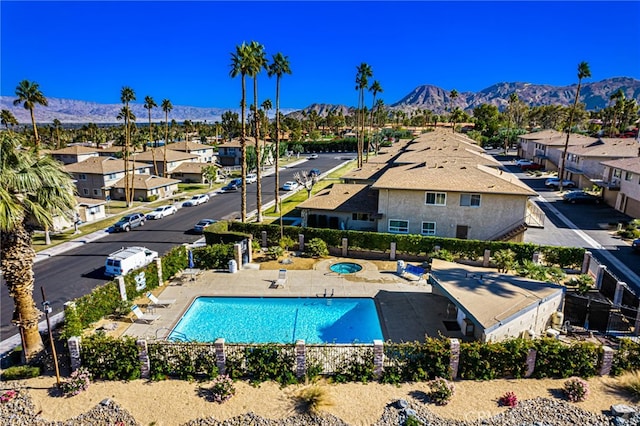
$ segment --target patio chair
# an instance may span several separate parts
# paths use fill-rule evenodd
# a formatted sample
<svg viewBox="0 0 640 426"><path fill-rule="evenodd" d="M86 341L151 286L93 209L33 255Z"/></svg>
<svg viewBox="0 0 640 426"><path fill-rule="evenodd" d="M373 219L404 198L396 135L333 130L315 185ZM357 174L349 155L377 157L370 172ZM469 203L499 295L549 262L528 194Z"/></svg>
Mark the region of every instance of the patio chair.
<svg viewBox="0 0 640 426"><path fill-rule="evenodd" d="M273 282L271 287L274 288L278 288L282 287L286 284L287 278L287 270L285 269L280 269L279 272L278 278Z"/></svg>
<svg viewBox="0 0 640 426"><path fill-rule="evenodd" d="M159 318L160 318L160 315L149 314L143 313L141 309L137 305L133 305L131 308L132 311L137 318L139 320L148 323L146 324L150 324L152 323Z"/></svg>
<svg viewBox="0 0 640 426"><path fill-rule="evenodd" d="M151 301L152 305L157 306L167 307L171 305L176 302L176 299L159 299L150 292L146 293L147 298Z"/></svg>

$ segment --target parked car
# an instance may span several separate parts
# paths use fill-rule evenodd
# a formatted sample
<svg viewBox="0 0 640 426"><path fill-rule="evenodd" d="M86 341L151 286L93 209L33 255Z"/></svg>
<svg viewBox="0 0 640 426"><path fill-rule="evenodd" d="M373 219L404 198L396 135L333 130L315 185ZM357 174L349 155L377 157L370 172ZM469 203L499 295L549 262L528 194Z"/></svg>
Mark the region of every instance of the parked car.
<svg viewBox="0 0 640 426"><path fill-rule="evenodd" d="M308 177L316 177L320 175L321 173L319 169L315 168L312 168L308 173Z"/></svg>
<svg viewBox="0 0 640 426"><path fill-rule="evenodd" d="M640 254L640 238L633 240L632 244L632 248L635 252L639 252Z"/></svg>
<svg viewBox="0 0 640 426"><path fill-rule="evenodd" d="M313 153L315 154L310 154L308 157L309 160L317 159L318 158L318 154L317 154Z"/></svg>
<svg viewBox="0 0 640 426"><path fill-rule="evenodd" d="M540 170L544 168L545 167L541 164L533 162L529 163L523 164L520 165L521 170L525 171L526 170Z"/></svg>
<svg viewBox="0 0 640 426"><path fill-rule="evenodd" d="M194 226L193 231L199 234L203 233L204 229L211 224L216 223L217 221L213 219L202 219L195 225Z"/></svg>
<svg viewBox="0 0 640 426"><path fill-rule="evenodd" d="M188 207L197 206L201 204L207 203L209 200L209 195L207 194L197 194L199 195L195 195L190 199L183 203L183 207Z"/></svg>
<svg viewBox="0 0 640 426"><path fill-rule="evenodd" d="M286 181L282 187L283 190L287 191L291 191L297 189L299 185L297 182L293 181Z"/></svg>
<svg viewBox="0 0 640 426"><path fill-rule="evenodd" d="M574 204L578 203L593 204L598 204L601 202L601 198L597 196L584 191L572 191L563 195L563 202Z"/></svg>
<svg viewBox="0 0 640 426"><path fill-rule="evenodd" d="M105 262L105 275L109 277L122 276L133 270L141 268L149 264L158 257L158 252L150 250L145 247L134 246L132 247L123 248L115 252L110 254Z"/></svg>
<svg viewBox="0 0 640 426"><path fill-rule="evenodd" d="M246 175L246 180L247 184L255 183L257 180L257 175L253 173L251 173Z"/></svg>
<svg viewBox="0 0 640 426"><path fill-rule="evenodd" d="M234 192L238 191L239 190L239 186L233 183L228 183L228 184L222 187L221 190L223 193Z"/></svg>
<svg viewBox="0 0 640 426"><path fill-rule="evenodd" d="M151 212L146 215L146 219L154 220L163 218L170 215L177 213L177 208L173 205L167 205L158 207Z"/></svg>
<svg viewBox="0 0 640 426"><path fill-rule="evenodd" d="M545 180L545 186L549 187L558 188L560 185L560 179L556 178L550 178ZM576 187L576 183L574 181L564 179L562 183L563 188L572 188Z"/></svg>
<svg viewBox="0 0 640 426"><path fill-rule="evenodd" d="M121 231L128 232L132 229L144 225L146 219L144 215L140 213L133 213L122 217L120 220L113 225L114 232L119 232Z"/></svg>

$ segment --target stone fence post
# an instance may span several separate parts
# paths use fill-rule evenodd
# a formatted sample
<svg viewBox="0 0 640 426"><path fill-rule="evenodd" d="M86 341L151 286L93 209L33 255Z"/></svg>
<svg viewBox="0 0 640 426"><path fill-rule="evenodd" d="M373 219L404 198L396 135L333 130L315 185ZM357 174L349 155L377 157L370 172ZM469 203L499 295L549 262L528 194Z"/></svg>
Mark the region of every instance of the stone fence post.
<svg viewBox="0 0 640 426"><path fill-rule="evenodd" d="M525 378L528 378L532 376L534 372L537 354L536 350L532 348L528 351L526 359L526 365Z"/></svg>
<svg viewBox="0 0 640 426"><path fill-rule="evenodd" d="M304 340L297 340L295 344L296 369L296 375L298 379L304 377L306 373L306 346Z"/></svg>
<svg viewBox="0 0 640 426"><path fill-rule="evenodd" d="M305 238L304 234L299 234L298 237L299 249L302 253L304 251L305 245Z"/></svg>
<svg viewBox="0 0 640 426"><path fill-rule="evenodd" d="M588 272L591 260L592 253L589 251L585 251L582 264L581 270L581 274L587 274Z"/></svg>
<svg viewBox="0 0 640 426"><path fill-rule="evenodd" d="M265 231L261 231L261 245L264 249L265 248L268 246L267 236L267 232Z"/></svg>
<svg viewBox="0 0 640 426"><path fill-rule="evenodd" d="M617 281L614 295L613 304L615 306L620 306L622 305L624 289L626 287L626 283L625 282Z"/></svg>
<svg viewBox="0 0 640 426"><path fill-rule="evenodd" d="M163 286L164 282L163 277L162 263L162 259L158 257L158 258L155 259L157 269L158 283L159 286Z"/></svg>
<svg viewBox="0 0 640 426"><path fill-rule="evenodd" d="M226 374L226 365L225 342L225 338L218 338L214 343L216 359L216 365L220 374L222 375Z"/></svg>
<svg viewBox="0 0 640 426"><path fill-rule="evenodd" d="M124 278L123 276L117 276L116 279L118 286L121 298L123 301L127 301L127 296Z"/></svg>
<svg viewBox="0 0 640 426"><path fill-rule="evenodd" d="M138 356L140 364L141 374L141 378L146 379L150 379L150 358L149 360L147 341L144 339L136 340L136 345L138 349Z"/></svg>
<svg viewBox="0 0 640 426"><path fill-rule="evenodd" d="M605 274L607 269L606 265L600 265L598 266L597 275L595 281L595 286L597 289L601 289L603 279L604 275Z"/></svg>
<svg viewBox="0 0 640 426"><path fill-rule="evenodd" d="M611 371L614 356L616 351L608 346L603 346L603 353L601 367L599 373L602 376L609 375Z"/></svg>
<svg viewBox="0 0 640 426"><path fill-rule="evenodd" d="M391 242L390 245L390 260L392 261L396 259L397 242Z"/></svg>
<svg viewBox="0 0 640 426"><path fill-rule="evenodd" d="M76 336L72 336L67 340L68 345L70 360L71 371L75 371L82 365L81 358L81 337Z"/></svg>
<svg viewBox="0 0 640 426"><path fill-rule="evenodd" d="M450 347L451 353L450 360L449 364L451 373L451 379L454 380L457 378L459 366L460 348L460 343L459 339L452 338L450 341Z"/></svg>
<svg viewBox="0 0 640 426"><path fill-rule="evenodd" d="M373 346L374 364L374 374L377 379L380 379L383 373L384 354L384 350L383 341L376 338L373 342L374 348Z"/></svg>
<svg viewBox="0 0 640 426"><path fill-rule="evenodd" d="M342 238L342 257L347 257L348 255L348 239L346 238Z"/></svg>

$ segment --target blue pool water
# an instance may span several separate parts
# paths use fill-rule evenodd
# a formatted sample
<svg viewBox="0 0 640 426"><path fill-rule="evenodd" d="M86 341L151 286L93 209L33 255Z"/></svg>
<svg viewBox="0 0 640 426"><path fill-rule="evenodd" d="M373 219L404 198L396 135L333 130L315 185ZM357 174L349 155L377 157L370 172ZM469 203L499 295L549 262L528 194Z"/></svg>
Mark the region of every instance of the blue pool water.
<svg viewBox="0 0 640 426"><path fill-rule="evenodd" d="M370 343L375 339L384 339L373 298L254 298L200 297L195 300L169 335L167 339L212 342L221 337L230 343L293 343L300 338L307 343Z"/></svg>
<svg viewBox="0 0 640 426"><path fill-rule="evenodd" d="M353 273L358 272L362 270L362 266L356 263L348 262L340 262L330 266L331 271L341 274L349 274Z"/></svg>

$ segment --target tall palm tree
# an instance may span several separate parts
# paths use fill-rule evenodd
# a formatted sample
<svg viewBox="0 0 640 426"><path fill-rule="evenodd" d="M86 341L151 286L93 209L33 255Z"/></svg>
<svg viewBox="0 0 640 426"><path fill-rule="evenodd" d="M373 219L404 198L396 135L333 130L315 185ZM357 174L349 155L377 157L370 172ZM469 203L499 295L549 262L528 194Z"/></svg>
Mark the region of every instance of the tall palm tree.
<svg viewBox="0 0 640 426"><path fill-rule="evenodd" d="M145 96L144 108L148 110L149 134L149 144L153 143L153 129L151 119L151 113L153 108L158 106L152 96ZM154 175L158 176L157 165L155 159L155 151L156 150L152 149L152 158L154 169Z"/></svg>
<svg viewBox="0 0 640 426"><path fill-rule="evenodd" d="M256 41L252 41L249 45L249 66L246 74L253 79L253 115L255 143L256 165L256 191L257 213L257 222L262 222L261 171L261 156L260 143L259 139L260 135L258 107L258 76L262 70L267 68L267 61L264 46Z"/></svg>
<svg viewBox="0 0 640 426"><path fill-rule="evenodd" d="M365 123L364 110L365 106L364 97L364 90L368 88L368 78L373 77L371 66L363 62L357 67L356 82L356 89L359 93L357 114L356 121L356 127L358 128L357 149L357 167L362 167L363 159L364 131Z"/></svg>
<svg viewBox="0 0 640 426"><path fill-rule="evenodd" d="M2 109L0 113L0 123L5 126L8 131L9 129L9 125L17 125L18 123L17 119L15 117L11 111L6 109Z"/></svg>
<svg viewBox="0 0 640 426"><path fill-rule="evenodd" d="M564 178L565 166L570 135L574 117L579 98L582 79L591 77L591 72L588 63L583 61L579 64L577 69L578 83L573 105L571 109L566 129L567 133L562 157L562 161L558 177L559 177L559 191L563 190L562 182Z"/></svg>
<svg viewBox="0 0 640 426"><path fill-rule="evenodd" d="M454 108L453 107L453 101L457 98L459 94L456 89L452 89L452 90L450 93L450 97L451 101L450 102L449 109L450 113L453 113ZM453 127L453 131L455 134L455 124Z"/></svg>
<svg viewBox="0 0 640 426"><path fill-rule="evenodd" d="M52 123L53 125L53 130L54 130L56 134L56 138L55 149L59 149L60 145L60 135L61 123L59 119L55 118Z"/></svg>
<svg viewBox="0 0 640 426"><path fill-rule="evenodd" d="M134 90L127 86L121 88L121 101L124 105L124 107L121 111L118 117L120 119L124 119L125 127L125 143L123 153L125 165L125 198L127 207L131 206L133 201L131 195L134 192L129 190L129 164L130 142L131 137L129 127L130 120L133 115L128 104L132 101L136 100L136 96Z"/></svg>
<svg viewBox="0 0 640 426"><path fill-rule="evenodd" d="M504 153L506 156L510 141L511 127L512 121L514 114L514 110L515 106L519 99L517 94L513 91L509 96L509 104L507 113L508 121L507 131L505 136L504 147Z"/></svg>
<svg viewBox="0 0 640 426"><path fill-rule="evenodd" d="M368 90L372 93L372 104L370 115L370 130L369 132L371 136L373 133L374 111L376 104L376 98L377 94L383 92L382 86L378 80L374 80ZM371 147L371 141L369 141L369 146L367 149L366 157L366 161L368 162L369 150L370 145Z"/></svg>
<svg viewBox="0 0 640 426"><path fill-rule="evenodd" d="M248 73L250 65L250 53L249 46L244 42L240 45L236 46L236 51L231 54L231 66L230 77L234 78L240 75L241 79L241 135L240 139L241 143L241 173L243 177L241 187L241 221L246 223L246 179L244 179L247 173L246 131L246 126L245 122L246 114L246 83L245 78Z"/></svg>
<svg viewBox="0 0 640 426"><path fill-rule="evenodd" d="M616 127L616 120L617 112L621 110L621 106L624 105L625 95L620 87L616 92L611 95L609 99L616 102L615 103L612 108L613 112L613 116L612 121L610 126L609 135L611 138L615 134L614 130Z"/></svg>
<svg viewBox="0 0 640 426"><path fill-rule="evenodd" d="M39 84L35 82L31 82L27 80L23 80L17 85L15 93L18 99L14 100L13 105L16 106L22 103L25 109L29 109L34 133L35 149L37 153L40 147L39 146L40 140L37 129L34 112L35 107L38 103L43 106L48 106L48 101L40 90L39 88Z"/></svg>
<svg viewBox="0 0 640 426"><path fill-rule="evenodd" d="M168 178L167 167L167 146L169 142L169 130L168 113L173 109L173 105L169 99L163 99L161 106L162 109L165 114L165 134L163 150L163 175Z"/></svg>
<svg viewBox="0 0 640 426"><path fill-rule="evenodd" d="M281 79L284 74L292 74L289 61L287 56L281 55L283 54L279 52L272 56L272 61L268 68L268 77L276 76L276 94L275 98L276 132L275 161L275 167L276 171L275 178L275 211L279 212L280 207L279 182L279 168L280 146L280 114L279 110L280 100L280 83Z"/></svg>
<svg viewBox="0 0 640 426"><path fill-rule="evenodd" d="M49 156L39 157L37 154L18 148L26 142L24 136L11 132L1 132L0 137L0 149L3 154L0 158L0 267L10 295L14 300L15 307L12 322L22 328L24 337L24 349L27 360L44 348L38 328L38 322L41 312L37 309L33 298L34 282L33 266L35 258L30 224L34 222L44 226L52 226L54 215L65 214L75 206L74 187L71 176L64 171L64 166Z"/></svg>

